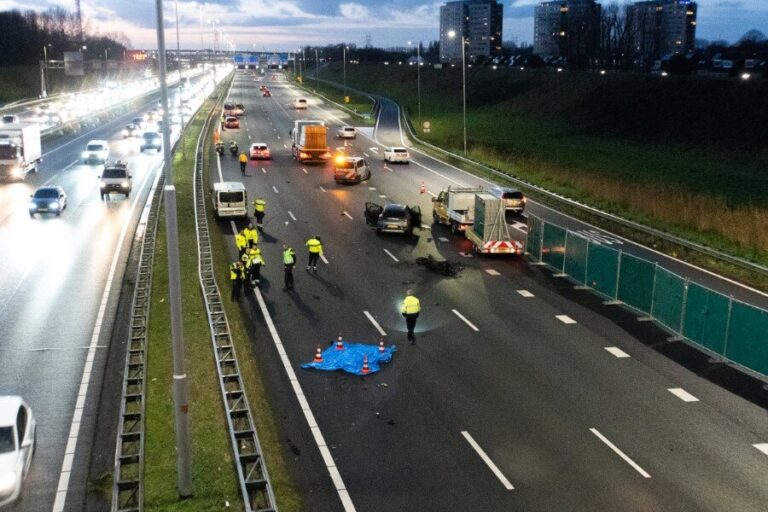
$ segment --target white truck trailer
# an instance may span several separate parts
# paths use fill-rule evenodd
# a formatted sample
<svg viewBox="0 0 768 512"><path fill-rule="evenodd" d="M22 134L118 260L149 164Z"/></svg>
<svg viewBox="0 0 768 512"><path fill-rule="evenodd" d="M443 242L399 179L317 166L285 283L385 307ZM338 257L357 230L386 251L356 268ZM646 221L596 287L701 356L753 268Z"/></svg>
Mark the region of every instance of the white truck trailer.
<svg viewBox="0 0 768 512"><path fill-rule="evenodd" d="M28 172L36 172L39 163L42 159L41 138L39 125L35 123L15 123L0 126L0 177L13 180L23 179Z"/></svg>

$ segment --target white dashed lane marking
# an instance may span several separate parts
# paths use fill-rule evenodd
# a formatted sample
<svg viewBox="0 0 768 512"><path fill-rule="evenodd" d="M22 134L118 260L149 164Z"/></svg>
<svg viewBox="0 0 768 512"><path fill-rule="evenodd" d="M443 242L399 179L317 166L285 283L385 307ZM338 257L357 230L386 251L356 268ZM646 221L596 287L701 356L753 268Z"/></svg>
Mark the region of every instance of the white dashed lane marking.
<svg viewBox="0 0 768 512"><path fill-rule="evenodd" d="M290 216L293 221L296 221L297 219L294 214L290 211L288 211L289 216Z"/></svg>
<svg viewBox="0 0 768 512"><path fill-rule="evenodd" d="M353 220L353 218L347 211L343 211L343 215L345 216L351 220Z"/></svg>
<svg viewBox="0 0 768 512"><path fill-rule="evenodd" d="M479 329L463 315L458 311L455 309L453 309L452 312L463 321L472 329L476 332L479 332Z"/></svg>
<svg viewBox="0 0 768 512"><path fill-rule="evenodd" d="M759 444L754 444L753 447L757 449L767 455L768 455L768 443L757 443Z"/></svg>
<svg viewBox="0 0 768 512"><path fill-rule="evenodd" d="M393 255L389 250L385 249L383 249L386 254L392 259L396 262L399 262L398 258Z"/></svg>
<svg viewBox="0 0 768 512"><path fill-rule="evenodd" d="M487 273L492 276L497 276L501 275L499 272L493 269L485 269L486 273Z"/></svg>
<svg viewBox="0 0 768 512"><path fill-rule="evenodd" d="M566 324L576 324L577 322L568 316L566 315L556 315L556 318L562 322Z"/></svg>
<svg viewBox="0 0 768 512"><path fill-rule="evenodd" d="M534 297L534 294L526 290L517 290L517 293L523 297L527 298L531 298Z"/></svg>
<svg viewBox="0 0 768 512"><path fill-rule="evenodd" d="M470 445L495 475L507 490L514 490L514 487L481 447L467 431L462 431L461 433Z"/></svg>
<svg viewBox="0 0 768 512"><path fill-rule="evenodd" d="M272 186L274 193L277 194L279 193L277 188L275 187L277 186Z"/></svg>
<svg viewBox="0 0 768 512"><path fill-rule="evenodd" d="M646 472L646 471L630 458L595 428L590 428L590 431L617 454L626 462L645 478L651 478L651 475Z"/></svg>
<svg viewBox="0 0 768 512"><path fill-rule="evenodd" d="M685 402L697 402L700 400L681 388L669 388L668 391L676 396Z"/></svg>
<svg viewBox="0 0 768 512"><path fill-rule="evenodd" d="M617 347L605 347L605 350L612 354L613 355L617 358L630 358L629 354L628 354Z"/></svg>
<svg viewBox="0 0 768 512"><path fill-rule="evenodd" d="M387 334L382 328L379 324L374 318L368 311L364 311L364 314L374 326L379 333L383 336L386 336Z"/></svg>

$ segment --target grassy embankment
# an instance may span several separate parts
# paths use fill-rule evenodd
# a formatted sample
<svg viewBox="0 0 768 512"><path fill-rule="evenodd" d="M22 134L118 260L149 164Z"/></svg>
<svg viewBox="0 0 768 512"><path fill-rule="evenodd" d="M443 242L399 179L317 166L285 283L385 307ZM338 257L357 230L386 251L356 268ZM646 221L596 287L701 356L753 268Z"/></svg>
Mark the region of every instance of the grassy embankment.
<svg viewBox="0 0 768 512"><path fill-rule="evenodd" d="M295 76L288 72L288 75L296 85L303 88L308 91L322 96L329 100L340 104L356 113L360 123L372 126L375 122L375 118L370 115L375 104L371 98L351 91L347 91L347 95L350 99L349 103L344 103L344 91L326 83L317 81L313 78L307 77L306 76L303 83L297 81ZM323 78L322 70L319 77Z"/></svg>
<svg viewBox="0 0 768 512"><path fill-rule="evenodd" d="M476 68L467 71L467 130L470 157L573 198L731 253L768 265L768 161L768 84L689 78L662 79L652 76L563 73ZM426 141L460 153L462 148L461 68L421 69L422 119L432 124L430 134L420 134ZM415 67L360 64L346 67L348 85L395 99L415 117L417 109ZM768 279L697 254L688 252L634 233L634 238L768 290ZM338 81L341 75L339 64L322 70L326 78ZM621 227L609 226L615 231L626 233Z"/></svg>
<svg viewBox="0 0 768 512"><path fill-rule="evenodd" d="M174 154L174 173L177 199L183 310L187 369L190 391L190 415L193 498L178 500L172 390L172 361L165 228L162 213L158 229L153 279L148 361L146 421L145 511L194 511L225 510L228 502L231 509L243 509L241 501L218 381L208 325L198 280L195 221L191 213L193 206L193 188L194 150L197 138L213 100L208 100L184 135L183 153L178 149ZM251 353L247 333L238 309L228 307L228 315L246 389L275 492L282 511L294 512L300 509L280 452L277 432L262 381L249 357ZM226 265L223 243L212 238L217 264L223 269ZM226 291L226 271L219 273L219 284Z"/></svg>

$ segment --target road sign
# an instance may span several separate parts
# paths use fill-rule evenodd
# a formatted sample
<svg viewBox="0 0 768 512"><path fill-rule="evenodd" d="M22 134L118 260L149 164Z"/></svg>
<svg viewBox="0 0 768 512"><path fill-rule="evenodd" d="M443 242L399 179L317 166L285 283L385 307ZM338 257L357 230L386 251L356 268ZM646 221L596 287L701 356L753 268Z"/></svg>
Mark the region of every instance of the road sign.
<svg viewBox="0 0 768 512"><path fill-rule="evenodd" d="M424 121L422 125L424 134L425 133L430 133L431 127L431 123L427 121Z"/></svg>
<svg viewBox="0 0 768 512"><path fill-rule="evenodd" d="M82 52L77 52L64 52L64 58L65 76L84 76L84 65Z"/></svg>

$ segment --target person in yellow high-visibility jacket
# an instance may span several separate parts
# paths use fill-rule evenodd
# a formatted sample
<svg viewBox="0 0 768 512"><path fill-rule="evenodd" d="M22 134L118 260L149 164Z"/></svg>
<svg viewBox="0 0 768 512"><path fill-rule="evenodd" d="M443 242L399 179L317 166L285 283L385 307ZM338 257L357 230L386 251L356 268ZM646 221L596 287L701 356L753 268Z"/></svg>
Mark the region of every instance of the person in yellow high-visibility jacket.
<svg viewBox="0 0 768 512"><path fill-rule="evenodd" d="M241 153L239 157L240 168L242 176L243 175L245 175L246 166L247 166L248 159L245 153Z"/></svg>
<svg viewBox="0 0 768 512"><path fill-rule="evenodd" d="M265 213L266 205L266 201L262 197L258 197L257 199L253 201L254 211L254 216L256 220L257 226L259 229L263 229L263 221Z"/></svg>
<svg viewBox="0 0 768 512"><path fill-rule="evenodd" d="M409 289L406 292L406 296L401 307L401 313L405 318L407 326L408 340L411 340L411 345L415 345L415 340L416 340L414 332L416 324L420 311L420 300L413 295L413 291Z"/></svg>
<svg viewBox="0 0 768 512"><path fill-rule="evenodd" d="M258 242L258 232L254 227L252 223L249 223L248 227L244 228L243 233L246 238L247 246L249 248L254 247Z"/></svg>
<svg viewBox="0 0 768 512"><path fill-rule="evenodd" d="M311 267L316 274L317 272L317 263L319 258L323 253L322 244L320 238L316 235L315 235L307 241L306 244L309 253L308 262L306 269L308 273Z"/></svg>
<svg viewBox="0 0 768 512"><path fill-rule="evenodd" d="M242 230L235 235L235 243L239 254L239 258L241 258L245 252L247 247L247 239L244 233L244 230Z"/></svg>
<svg viewBox="0 0 768 512"><path fill-rule="evenodd" d="M265 261L260 250L256 245L248 250L246 256L250 259L249 274L249 279L252 286L260 284L260 271L262 266L265 265Z"/></svg>

